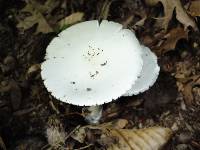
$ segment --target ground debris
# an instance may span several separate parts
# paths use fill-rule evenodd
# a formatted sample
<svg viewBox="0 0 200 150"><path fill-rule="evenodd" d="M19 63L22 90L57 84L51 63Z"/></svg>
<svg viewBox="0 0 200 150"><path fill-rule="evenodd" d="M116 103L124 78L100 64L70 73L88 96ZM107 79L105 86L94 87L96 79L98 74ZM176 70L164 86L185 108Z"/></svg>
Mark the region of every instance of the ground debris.
<svg viewBox="0 0 200 150"><path fill-rule="evenodd" d="M155 126L167 127L173 129L174 135L167 149L179 150L188 149L200 149L200 120L199 118L200 110L200 35L196 28L199 23L199 0L178 0L146 0L150 5L143 1L135 0L114 0L109 2L104 0L63 0L59 1L55 0L42 0L6 1L0 0L0 77L0 134L7 149L30 149L37 150L42 148L47 149L54 149L49 143L53 143L60 148L77 150L84 149L105 149L112 145L116 147L125 146L130 148L127 144L116 132L118 131L123 132L126 130L127 136L133 133L127 133L133 129L144 128ZM122 96L119 100L103 105L102 115L98 125L94 127L88 124L84 117L81 106L79 107L59 102L48 93L43 85L40 75L40 63L44 60L45 54L45 50L52 38L56 36L58 32L73 24L83 20L106 19L121 23L126 27L134 31L142 44L151 48L158 56L162 73L156 83L149 91L140 95L126 98ZM59 136L62 140L61 145L51 141L54 135L50 134L49 138L51 142L48 143L47 133L47 127L49 132ZM48 118L56 113L56 118L52 120L59 120L58 126L52 123L47 125ZM77 132L80 136L74 137ZM0 150L2 146L2 142L0 142ZM59 27L59 31L55 27ZM86 130L86 126L90 127Z"/></svg>
<svg viewBox="0 0 200 150"><path fill-rule="evenodd" d="M21 89L16 81L12 79L10 79L10 80L6 86L4 86L0 87L0 92L5 93L5 92L9 92L10 96L10 100L13 110L15 110L19 109L19 108L21 104L22 96Z"/></svg>
<svg viewBox="0 0 200 150"><path fill-rule="evenodd" d="M200 16L200 8L199 10L200 6L200 1L198 0L194 0L190 2L190 7L189 5L188 13L192 16Z"/></svg>
<svg viewBox="0 0 200 150"><path fill-rule="evenodd" d="M106 126L88 126L82 127L77 130L72 137L76 139L81 136L83 141L80 142L86 142L86 141L92 144L97 143L103 147L107 150L114 150L121 149L126 150L135 149L142 150L155 149L159 149L163 147L168 141L172 135L172 131L170 129L161 127L154 127L143 129L136 130L130 129L122 129L110 128Z"/></svg>

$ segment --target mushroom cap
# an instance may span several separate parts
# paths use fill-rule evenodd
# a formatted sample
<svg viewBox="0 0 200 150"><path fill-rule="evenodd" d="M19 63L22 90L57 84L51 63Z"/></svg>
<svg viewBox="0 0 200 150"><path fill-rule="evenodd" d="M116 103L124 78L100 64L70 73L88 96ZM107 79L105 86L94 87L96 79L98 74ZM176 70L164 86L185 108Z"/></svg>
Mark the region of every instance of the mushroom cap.
<svg viewBox="0 0 200 150"><path fill-rule="evenodd" d="M133 84L131 89L126 92L123 96L129 96L136 95L145 91L149 89L155 82L159 74L160 68L158 65L157 61L157 57L149 48L142 45L142 53L143 65L142 70L140 76L137 81Z"/></svg>
<svg viewBox="0 0 200 150"><path fill-rule="evenodd" d="M116 99L126 93L136 81L142 70L143 61L141 56L142 48L134 33L126 29L122 29L122 24L104 20L100 23L96 20L79 23L72 26L63 31L55 38L51 41L46 50L45 60L41 66L41 75L47 90L57 99L69 103L82 106L84 105L89 106L109 102Z"/></svg>

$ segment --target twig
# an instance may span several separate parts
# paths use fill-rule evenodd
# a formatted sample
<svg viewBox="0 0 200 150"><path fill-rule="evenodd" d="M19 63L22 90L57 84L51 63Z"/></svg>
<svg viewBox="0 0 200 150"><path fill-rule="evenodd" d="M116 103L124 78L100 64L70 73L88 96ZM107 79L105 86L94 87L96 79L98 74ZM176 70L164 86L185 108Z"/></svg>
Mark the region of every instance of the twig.
<svg viewBox="0 0 200 150"><path fill-rule="evenodd" d="M80 125L79 125L73 129L65 138L66 141L76 130L80 128Z"/></svg>
<svg viewBox="0 0 200 150"><path fill-rule="evenodd" d="M52 101L49 101L49 103L51 107L56 113L56 114L60 114L59 110L57 109Z"/></svg>

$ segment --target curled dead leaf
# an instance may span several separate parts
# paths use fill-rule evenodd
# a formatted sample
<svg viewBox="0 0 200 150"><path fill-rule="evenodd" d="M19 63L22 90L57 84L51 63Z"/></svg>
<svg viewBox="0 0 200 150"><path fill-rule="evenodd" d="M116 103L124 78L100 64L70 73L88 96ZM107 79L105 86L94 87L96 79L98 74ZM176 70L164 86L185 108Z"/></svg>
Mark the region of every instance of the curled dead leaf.
<svg viewBox="0 0 200 150"><path fill-rule="evenodd" d="M175 10L176 14L176 19L181 23L184 25L185 29L190 26L195 30L198 30L197 26L193 18L190 18L192 17L188 15L186 11L183 7L180 0L146 0L146 4L151 5L149 6L153 6L155 5L159 2L161 2L164 8L164 15L165 13L163 24L165 30L167 30L168 26L169 23L172 18L174 10Z"/></svg>
<svg viewBox="0 0 200 150"><path fill-rule="evenodd" d="M198 28L193 18L187 14L186 10L184 9L180 1L181 0L175 0L173 1L175 6L176 12L176 17L179 22L183 24L185 29L187 29L187 27L191 26L194 30L198 30Z"/></svg>

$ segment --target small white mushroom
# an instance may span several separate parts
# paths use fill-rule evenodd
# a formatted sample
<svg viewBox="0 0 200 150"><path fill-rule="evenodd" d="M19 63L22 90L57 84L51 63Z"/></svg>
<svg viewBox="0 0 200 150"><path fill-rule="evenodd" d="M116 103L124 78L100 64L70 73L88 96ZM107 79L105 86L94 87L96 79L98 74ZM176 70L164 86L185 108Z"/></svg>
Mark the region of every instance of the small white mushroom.
<svg viewBox="0 0 200 150"><path fill-rule="evenodd" d="M71 103L76 105L87 106L106 103L116 99L128 91L136 81L141 74L143 62L142 57L143 47L141 46L134 33L127 29L123 29L121 24L103 20L100 24L97 20L92 21L88 21L77 24L68 28L60 33L58 37L54 38L47 48L46 53L45 62L42 63L41 68L41 75L44 81L44 83L48 91L56 98L64 102Z"/></svg>
<svg viewBox="0 0 200 150"><path fill-rule="evenodd" d="M97 20L93 20L80 23L72 26L61 32L58 37L54 38L47 48L45 59L41 66L41 75L44 81L44 83L48 91L56 98L61 101L77 105L84 106L98 105L109 102L123 96L132 96L144 91L154 84L158 76L160 68L157 63L157 58L155 54L151 52L149 48L141 46L134 33L127 29L123 29L121 24L110 21L103 20L100 24Z"/></svg>

